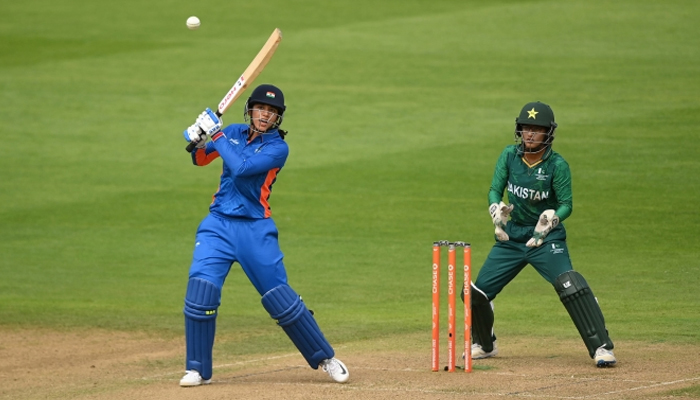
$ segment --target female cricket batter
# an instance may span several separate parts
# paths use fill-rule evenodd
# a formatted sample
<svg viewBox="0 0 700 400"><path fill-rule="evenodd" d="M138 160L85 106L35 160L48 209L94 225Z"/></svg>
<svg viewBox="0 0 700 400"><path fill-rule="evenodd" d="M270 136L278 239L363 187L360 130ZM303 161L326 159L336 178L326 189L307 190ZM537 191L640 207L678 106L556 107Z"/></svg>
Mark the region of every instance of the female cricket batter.
<svg viewBox="0 0 700 400"><path fill-rule="evenodd" d="M542 277L552 284L582 337L590 355L598 367L613 366L617 362L612 350L614 346L608 335L602 312L588 284L580 274L573 270L566 242L566 232L562 222L572 213L571 173L567 162L551 148L557 126L553 112L548 105L540 102L533 102L525 105L516 119L515 132L516 145L507 146L498 159L488 197L490 205L489 209L495 228L496 241L472 286L473 339L472 359L493 358L498 352L493 327L494 320L493 301L501 291L527 264L531 264ZM503 192L507 189L509 205L502 202Z"/></svg>
<svg viewBox="0 0 700 400"><path fill-rule="evenodd" d="M233 263L238 262L249 279L262 297L262 305L284 330L312 368L316 369L320 366L337 383L347 382L349 375L346 365L334 358L334 351L320 330L313 316L299 296L289 285L281 251L278 242L278 231L272 219L269 201L272 186L288 155L288 146L284 139L286 132L279 129L286 109L283 93L276 86L265 84L257 87L246 102L244 116L246 124L232 124L222 129L222 119L208 108L199 115L195 123L184 131L185 140L197 142L197 146L190 154L196 166L206 166L220 156L223 161L223 170L219 187L209 208L210 212L204 219L197 230L184 307L186 342L186 373L179 383L182 387L197 386L210 383L212 374L212 350L214 342L217 311L220 304L222 286Z"/></svg>

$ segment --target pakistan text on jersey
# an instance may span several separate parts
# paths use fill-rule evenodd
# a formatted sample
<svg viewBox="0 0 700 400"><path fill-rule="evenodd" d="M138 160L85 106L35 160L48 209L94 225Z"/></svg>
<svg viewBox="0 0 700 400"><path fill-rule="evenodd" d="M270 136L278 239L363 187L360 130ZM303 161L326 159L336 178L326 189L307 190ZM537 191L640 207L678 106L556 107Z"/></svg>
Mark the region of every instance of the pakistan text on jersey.
<svg viewBox="0 0 700 400"><path fill-rule="evenodd" d="M542 192L535 190L514 185L508 181L508 192L512 193L516 196L523 199L529 199L538 201L543 200L549 198L549 191Z"/></svg>

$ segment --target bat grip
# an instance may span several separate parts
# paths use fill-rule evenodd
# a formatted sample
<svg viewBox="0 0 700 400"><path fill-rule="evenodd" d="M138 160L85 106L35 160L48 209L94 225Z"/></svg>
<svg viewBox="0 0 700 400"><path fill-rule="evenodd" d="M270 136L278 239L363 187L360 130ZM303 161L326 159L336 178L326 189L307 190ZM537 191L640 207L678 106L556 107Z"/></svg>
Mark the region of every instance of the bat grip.
<svg viewBox="0 0 700 400"><path fill-rule="evenodd" d="M187 152L190 153L193 151L198 143L198 142L191 141L187 146L186 149ZM218 110L214 113L219 117L223 116L222 115L222 113ZM203 135L204 132L200 127L200 131Z"/></svg>

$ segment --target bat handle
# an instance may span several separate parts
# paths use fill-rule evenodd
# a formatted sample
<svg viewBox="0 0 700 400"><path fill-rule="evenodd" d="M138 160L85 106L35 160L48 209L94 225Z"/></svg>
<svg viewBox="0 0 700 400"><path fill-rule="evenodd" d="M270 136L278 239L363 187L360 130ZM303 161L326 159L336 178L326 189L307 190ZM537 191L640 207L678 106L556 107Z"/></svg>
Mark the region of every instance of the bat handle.
<svg viewBox="0 0 700 400"><path fill-rule="evenodd" d="M198 143L199 142L194 142L192 141L187 145L186 150L189 154L190 153L193 151ZM219 117L223 116L222 115L222 113L218 110L214 113ZM204 132L200 127L200 131L203 135Z"/></svg>

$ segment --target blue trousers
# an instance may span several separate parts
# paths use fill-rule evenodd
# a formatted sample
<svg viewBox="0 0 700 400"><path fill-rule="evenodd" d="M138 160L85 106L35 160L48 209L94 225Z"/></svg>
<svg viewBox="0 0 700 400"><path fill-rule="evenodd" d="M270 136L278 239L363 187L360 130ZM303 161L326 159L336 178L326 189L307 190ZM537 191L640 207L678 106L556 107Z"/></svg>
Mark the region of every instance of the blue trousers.
<svg viewBox="0 0 700 400"><path fill-rule="evenodd" d="M323 335L312 315L296 293L288 286L286 270L282 261L283 256L278 243L278 232L272 219L231 219L209 214L201 223L197 231L194 253L189 273L189 280L184 312L187 349L186 353L186 369L199 371L203 379L210 379L212 375L212 352L215 334L217 310L221 300L221 289L233 263L238 262L249 279L261 296L266 309L280 324L312 368L317 369L321 360L334 357L334 351Z"/></svg>
<svg viewBox="0 0 700 400"><path fill-rule="evenodd" d="M238 262L249 279L261 296L270 290L282 284L287 284L287 276L283 261L283 254L280 249L278 241L278 232L274 222L271 218L263 219L231 219L209 214L200 224L196 234L195 247L189 273L189 278L200 278L211 282L221 289L233 263Z"/></svg>

